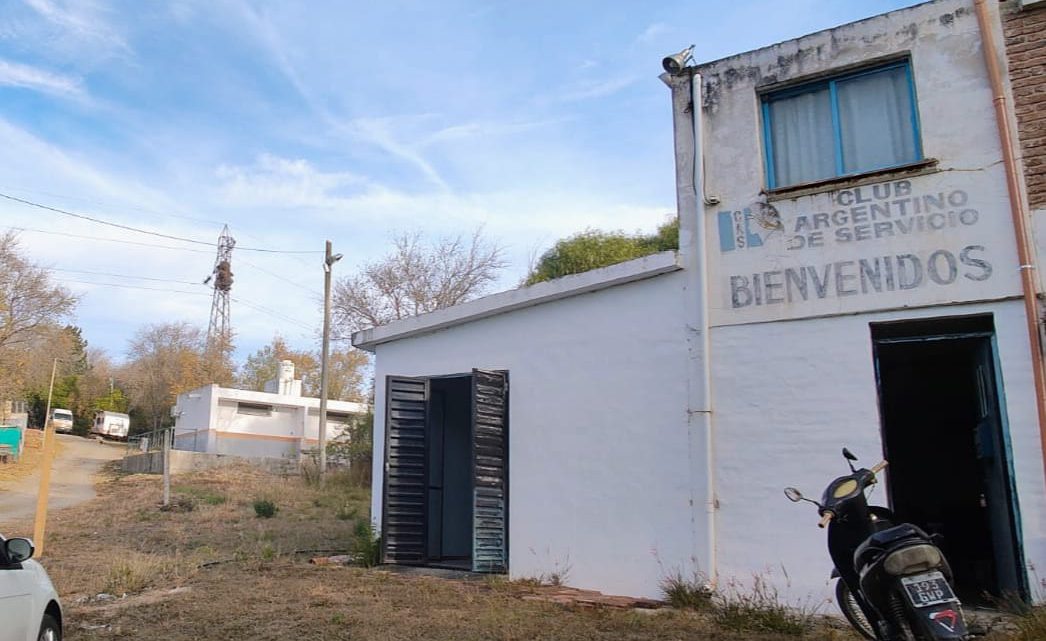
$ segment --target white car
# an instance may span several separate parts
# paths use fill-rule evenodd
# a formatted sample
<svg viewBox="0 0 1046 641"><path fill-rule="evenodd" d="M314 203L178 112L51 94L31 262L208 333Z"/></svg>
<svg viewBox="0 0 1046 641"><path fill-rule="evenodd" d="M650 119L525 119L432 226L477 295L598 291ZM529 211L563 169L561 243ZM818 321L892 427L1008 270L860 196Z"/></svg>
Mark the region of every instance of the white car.
<svg viewBox="0 0 1046 641"><path fill-rule="evenodd" d="M31 558L35 550L31 541L24 538L5 539L0 535L0 641L60 641L62 637L62 612L57 593L44 568Z"/></svg>

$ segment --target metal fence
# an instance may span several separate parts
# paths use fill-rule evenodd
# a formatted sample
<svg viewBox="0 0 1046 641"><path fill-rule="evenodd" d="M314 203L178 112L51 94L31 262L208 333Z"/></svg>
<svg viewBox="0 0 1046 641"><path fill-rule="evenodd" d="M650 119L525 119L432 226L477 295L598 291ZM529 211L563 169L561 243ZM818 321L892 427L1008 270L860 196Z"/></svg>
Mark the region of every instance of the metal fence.
<svg viewBox="0 0 1046 641"><path fill-rule="evenodd" d="M162 428L152 431L127 437L127 454L142 453L162 450L163 446L164 438L169 438L173 439L174 428Z"/></svg>

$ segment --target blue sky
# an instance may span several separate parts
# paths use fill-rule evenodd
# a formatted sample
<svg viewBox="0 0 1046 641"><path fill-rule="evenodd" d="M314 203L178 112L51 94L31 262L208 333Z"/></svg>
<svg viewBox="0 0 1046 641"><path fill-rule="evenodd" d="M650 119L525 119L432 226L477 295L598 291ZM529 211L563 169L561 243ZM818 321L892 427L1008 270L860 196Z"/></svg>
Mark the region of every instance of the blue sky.
<svg viewBox="0 0 1046 641"><path fill-rule="evenodd" d="M346 258L336 268L342 275L384 254L395 231L421 231L431 236L467 234L479 225L504 247L510 264L499 285L504 289L518 284L531 259L557 239L588 227L650 231L675 209L669 93L658 79L661 57L694 42L698 61L730 55L911 4L899 1L738 0L727 2L386 1L381 3L215 0L154 2L86 0L0 0L0 193L167 234L212 241L227 222L241 246L319 251L328 237ZM207 326L210 293L200 282L211 270L214 254L86 239L63 234L200 248L126 232L0 199L0 228L20 227L23 247L83 298L75 316L90 343L120 359L129 337L144 323L183 320ZM315 343L322 275L317 256L236 251L233 317L241 357L279 334L303 348Z"/></svg>

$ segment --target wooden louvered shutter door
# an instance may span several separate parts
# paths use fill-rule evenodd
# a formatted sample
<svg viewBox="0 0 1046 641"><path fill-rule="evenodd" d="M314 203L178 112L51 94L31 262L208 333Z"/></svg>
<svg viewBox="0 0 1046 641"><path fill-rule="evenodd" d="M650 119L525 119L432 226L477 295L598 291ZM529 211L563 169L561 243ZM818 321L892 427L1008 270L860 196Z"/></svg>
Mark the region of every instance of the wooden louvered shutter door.
<svg viewBox="0 0 1046 641"><path fill-rule="evenodd" d="M473 496L473 571L495 573L507 571L508 557L508 372L473 370L472 384Z"/></svg>
<svg viewBox="0 0 1046 641"><path fill-rule="evenodd" d="M429 385L426 379L389 376L386 380L386 424L382 524L382 542L383 562L391 564L421 564L427 560L427 450L426 443Z"/></svg>

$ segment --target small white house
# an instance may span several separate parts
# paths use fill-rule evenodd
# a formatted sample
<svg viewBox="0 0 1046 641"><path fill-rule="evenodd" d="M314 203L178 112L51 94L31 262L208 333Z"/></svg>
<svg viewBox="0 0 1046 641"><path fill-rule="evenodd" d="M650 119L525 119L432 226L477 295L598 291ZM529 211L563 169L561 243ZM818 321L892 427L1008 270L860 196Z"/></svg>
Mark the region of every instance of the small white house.
<svg viewBox="0 0 1046 641"><path fill-rule="evenodd" d="M278 379L267 383L265 392L220 387L215 384L207 385L179 395L172 412L176 419L174 449L249 457L296 458L305 450L317 447L319 432L319 398L301 396L301 380L294 379L294 365L289 361L282 361ZM368 406L360 403L329 400L327 404L327 438L332 439L342 434L351 419L367 413Z"/></svg>
<svg viewBox="0 0 1046 641"><path fill-rule="evenodd" d="M816 601L831 594L830 563L815 512L786 501L781 488L792 484L813 495L846 469L838 452L847 445L870 466L884 456L892 462L874 499L943 537L963 595L1011 593L1042 598L1033 568L1046 566L1046 483L1033 373L1041 365L1031 352L1020 274L1010 195L983 41L1001 39L996 3L987 35L981 31L971 0L937 0L698 66L678 76L662 76L672 95L680 249L492 296L355 334L353 344L376 354L373 512L382 529L385 561L537 576L567 569L572 586L655 597L666 574L700 572L721 583L765 575L788 599Z"/></svg>

